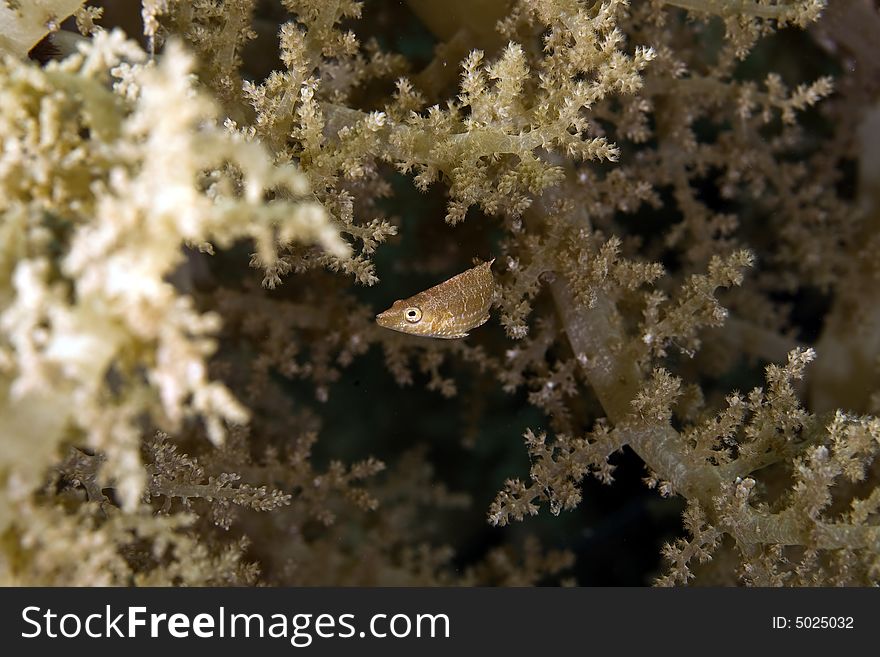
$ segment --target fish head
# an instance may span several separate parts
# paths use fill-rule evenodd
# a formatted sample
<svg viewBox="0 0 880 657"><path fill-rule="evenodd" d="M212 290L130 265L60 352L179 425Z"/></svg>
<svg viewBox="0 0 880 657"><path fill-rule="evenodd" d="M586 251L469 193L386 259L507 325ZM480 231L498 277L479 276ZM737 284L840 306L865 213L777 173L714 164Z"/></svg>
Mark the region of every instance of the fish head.
<svg viewBox="0 0 880 657"><path fill-rule="evenodd" d="M413 335L431 336L434 332L434 327L430 314L422 303L416 297L408 299L395 301L390 308L376 316L376 322L382 327Z"/></svg>

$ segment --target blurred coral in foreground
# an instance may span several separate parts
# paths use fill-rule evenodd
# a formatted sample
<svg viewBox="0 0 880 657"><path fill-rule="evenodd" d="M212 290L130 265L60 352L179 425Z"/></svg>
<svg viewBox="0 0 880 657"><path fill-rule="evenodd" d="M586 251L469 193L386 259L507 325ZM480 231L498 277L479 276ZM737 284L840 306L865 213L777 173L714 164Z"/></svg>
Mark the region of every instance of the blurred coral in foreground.
<svg viewBox="0 0 880 657"><path fill-rule="evenodd" d="M9 2L0 9L0 424L0 581L9 584L519 585L597 582L589 563L600 563L605 531L625 531L605 492L615 490L661 528L625 553L635 574L605 583L808 585L877 585L880 573L880 317L878 309L878 88L873 43L880 17L873 1L724 0L458 0L399 3L227 0L86 3L44 0L24 10ZM372 321L377 310L492 256L499 290L493 320L464 340L432 340L386 331ZM642 462L649 493L625 481Z"/></svg>

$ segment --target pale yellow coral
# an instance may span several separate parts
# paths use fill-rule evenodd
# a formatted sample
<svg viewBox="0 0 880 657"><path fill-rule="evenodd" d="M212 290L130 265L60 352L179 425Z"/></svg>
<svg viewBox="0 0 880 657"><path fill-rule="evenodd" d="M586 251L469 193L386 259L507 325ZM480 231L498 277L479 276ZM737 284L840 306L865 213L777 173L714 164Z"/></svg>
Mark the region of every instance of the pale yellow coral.
<svg viewBox="0 0 880 657"><path fill-rule="evenodd" d="M74 440L107 453L103 479L114 484L124 509L134 509L142 493L145 477L139 454L143 417L174 430L187 418L202 418L213 441L222 442L226 423L246 423L249 414L224 385L210 380L206 366L220 322L218 315L202 312L167 279L184 261L183 248L189 244L231 245L237 239L252 238L262 262L274 262L279 244L315 243L342 260L349 251L319 205L309 200L306 179L291 165L276 165L262 146L218 125L215 104L193 85L192 60L177 43L169 43L161 59L153 61L118 32L99 32L79 53L44 69L7 59L0 67L0 127L7 141L0 162L0 229L5 238L0 263L2 386L0 429L4 444L0 461L1 528L12 522L11 503L20 503L39 482L62 442ZM205 189L200 176L211 168L220 172L220 183ZM113 71L124 77L117 96L106 88ZM182 99L173 113L168 111L167 98Z"/></svg>
<svg viewBox="0 0 880 657"><path fill-rule="evenodd" d="M8 0L0 4L0 55L9 54L22 58L47 34L58 30L62 21L72 14L84 4L84 0Z"/></svg>

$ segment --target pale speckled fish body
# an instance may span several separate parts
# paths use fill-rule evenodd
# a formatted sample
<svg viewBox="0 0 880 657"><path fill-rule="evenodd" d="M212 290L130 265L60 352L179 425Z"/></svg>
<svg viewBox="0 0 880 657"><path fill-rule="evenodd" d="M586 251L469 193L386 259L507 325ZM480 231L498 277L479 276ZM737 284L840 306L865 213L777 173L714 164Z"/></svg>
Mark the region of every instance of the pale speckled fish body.
<svg viewBox="0 0 880 657"><path fill-rule="evenodd" d="M448 339L461 338L468 335L468 331L483 324L488 320L490 308L495 294L495 282L491 270L492 260L461 273L435 286L404 300L398 300L387 310L377 315L376 320L380 326L412 335Z"/></svg>

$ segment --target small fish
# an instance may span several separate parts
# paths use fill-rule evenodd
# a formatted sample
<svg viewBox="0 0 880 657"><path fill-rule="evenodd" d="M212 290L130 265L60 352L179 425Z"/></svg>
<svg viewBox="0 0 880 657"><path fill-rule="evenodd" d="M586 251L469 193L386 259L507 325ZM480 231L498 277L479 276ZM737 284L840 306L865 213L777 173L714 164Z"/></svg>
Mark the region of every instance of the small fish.
<svg viewBox="0 0 880 657"><path fill-rule="evenodd" d="M387 310L376 316L377 323L382 327L417 336L450 339L467 337L469 330L480 326L488 320L489 312L495 293L495 283L491 268L494 259L457 275L437 285L404 300L398 300Z"/></svg>

